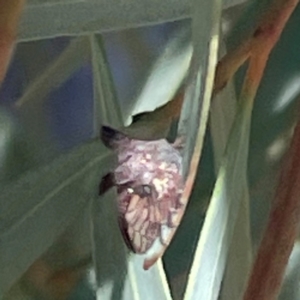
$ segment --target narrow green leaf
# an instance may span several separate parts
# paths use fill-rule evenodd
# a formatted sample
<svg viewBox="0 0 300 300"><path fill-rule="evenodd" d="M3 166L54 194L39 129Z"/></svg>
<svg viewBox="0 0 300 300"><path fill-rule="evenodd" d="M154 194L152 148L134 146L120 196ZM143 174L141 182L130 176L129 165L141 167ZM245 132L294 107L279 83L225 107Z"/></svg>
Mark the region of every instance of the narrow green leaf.
<svg viewBox="0 0 300 300"><path fill-rule="evenodd" d="M108 172L113 162L113 155L98 141L89 142L67 154L62 155L50 163L35 170L27 172L17 180L8 185L3 186L1 190L0 203L0 291L6 291L38 257L48 249L84 206L88 205L90 199L97 195L98 184L102 176Z"/></svg>
<svg viewBox="0 0 300 300"><path fill-rule="evenodd" d="M249 200L248 186L246 184L245 189L245 197L240 200L241 204L239 209L238 214L234 227L232 241L228 240L228 258L226 264L226 268L223 280L220 300L240 300L251 266L252 248L250 233L250 223ZM215 172L217 174L224 156L224 153L235 116L237 103L233 83L229 83L225 88L213 101L211 106L210 123L210 129L213 143ZM225 54L224 44L221 44L222 56Z"/></svg>
<svg viewBox="0 0 300 300"><path fill-rule="evenodd" d="M220 169L204 224L196 251L184 300L199 299L208 299L206 300L218 299L220 286L223 277L228 251L239 209L241 200L247 196L248 192L246 188L247 184L247 167L251 117L252 107L252 102L242 101L239 106L226 149L225 156Z"/></svg>
<svg viewBox="0 0 300 300"><path fill-rule="evenodd" d="M19 29L19 39L22 41L50 38L65 35L79 35L104 32L129 28L144 26L182 19L190 18L193 12L192 0L125 0L121 1L117 0L79 0L60 1L46 0L31 0L25 11ZM247 0L224 0L224 9L244 2Z"/></svg>
<svg viewBox="0 0 300 300"><path fill-rule="evenodd" d="M125 125L131 125L121 130L133 138L145 140L153 140L166 138L169 132L172 122L178 118L182 104L182 95L179 91L188 72L192 53L191 36L190 26L186 26L174 32L150 70L136 99L124 109ZM142 114L137 121L131 124L133 115Z"/></svg>
<svg viewBox="0 0 300 300"><path fill-rule="evenodd" d="M150 300L155 299L168 300L172 299L163 267L161 260L158 260L156 264L148 271L144 271L141 267L143 263L143 258L137 255L133 255L129 260L128 265L128 272L125 279L123 272L122 266L115 265L116 272L120 275L113 280L107 281L97 289L96 293L99 300L112 300L110 299L126 300L130 299L135 300ZM112 255L116 253L114 249L112 249ZM121 276L126 280L120 281Z"/></svg>
<svg viewBox="0 0 300 300"><path fill-rule="evenodd" d="M185 189L184 196L187 200L191 191L192 185L195 178L198 164L202 149L204 137L206 130L212 90L213 85L213 81L217 59L219 35L219 30L221 14L221 1L210 1L195 1L195 7L193 11L192 27L193 49L193 54L190 66L190 70L187 81L187 86L178 131L180 136L186 137L183 161L184 168L183 173L187 180L187 188Z"/></svg>
<svg viewBox="0 0 300 300"><path fill-rule="evenodd" d="M94 124L95 132L99 132L100 127L101 123L110 124L118 128L123 127L122 114L118 103L113 81L108 62L106 57L103 39L101 35L92 35L90 38L92 55L92 59L94 86Z"/></svg>
<svg viewBox="0 0 300 300"><path fill-rule="evenodd" d="M116 260L114 263L115 275L113 280L106 281L104 285L97 289L97 299L101 300L120 299L125 300L129 299L136 300L151 300L153 299L168 300L172 299L165 274L161 260L159 260L149 271L145 271L141 268L144 258L138 255L132 255L128 261L128 270L127 274L124 274L123 264L118 265ZM116 254L116 249L111 249L111 261L114 258L118 260L119 258L112 255ZM107 263L103 266L107 271Z"/></svg>
<svg viewBox="0 0 300 300"><path fill-rule="evenodd" d="M143 86L139 94L130 108L129 106L125 114L125 125L131 124L132 120L132 116L142 113L151 112L172 100L182 83L188 72L190 61L192 55L191 34L190 26L186 26L175 31L166 44L162 52L151 68ZM151 119L156 119L153 115Z"/></svg>
<svg viewBox="0 0 300 300"><path fill-rule="evenodd" d="M133 255L129 258L127 247L126 247L119 227L118 219L117 194L115 189L112 189L100 197L99 201L94 201L91 212L92 220L92 237L94 264L97 286L97 299L157 299L171 299L165 276L161 262L156 265L147 272L142 269L143 261L143 257L137 255ZM122 116L116 98L113 84L105 54L103 42L101 36L92 36L91 39L92 58L94 75L95 107L95 129L99 128L101 121L119 128L122 124Z"/></svg>
<svg viewBox="0 0 300 300"><path fill-rule="evenodd" d="M107 292L108 286L112 286L117 291L122 291L123 286L127 270L127 259L128 251L123 239L119 226L118 218L117 195L115 188L109 191L92 203L91 208L91 226L92 232L91 236L92 240L93 256L97 287L97 294L104 296Z"/></svg>
<svg viewBox="0 0 300 300"><path fill-rule="evenodd" d="M128 253L119 226L118 217L117 194L115 189L113 188L97 199L93 201L91 208L91 227L92 249L93 258L96 281L96 290L97 298L102 299L120 299L123 291L124 283L127 271L127 257ZM94 130L96 135L98 133L102 124L111 125L117 129L123 126L122 116L115 92L113 81L106 56L103 39L101 35L92 35L90 39L92 55L92 62L94 82Z"/></svg>
<svg viewBox="0 0 300 300"><path fill-rule="evenodd" d="M142 299L171 299L164 272L160 262L149 271L144 271L142 268L144 258L138 255L133 255L129 258L129 253L122 236L118 224L117 194L115 190L112 189L96 201L93 202L91 213L92 217L92 240L95 272L97 288L96 294L98 300L121 299ZM145 288L145 287L147 287L147 294ZM149 287L152 287L150 291Z"/></svg>
<svg viewBox="0 0 300 300"><path fill-rule="evenodd" d="M161 300L170 300L172 299L161 260L160 260L151 268L147 271L144 271L141 267L143 263L143 257L135 256L130 259L128 269L128 276L125 285L123 299L146 300L160 299Z"/></svg>

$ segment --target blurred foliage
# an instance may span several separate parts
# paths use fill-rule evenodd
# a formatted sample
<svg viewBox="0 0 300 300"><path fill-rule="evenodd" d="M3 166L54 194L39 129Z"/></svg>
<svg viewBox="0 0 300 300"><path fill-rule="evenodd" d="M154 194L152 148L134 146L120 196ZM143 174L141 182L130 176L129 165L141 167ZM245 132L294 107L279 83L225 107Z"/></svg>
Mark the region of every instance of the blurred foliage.
<svg viewBox="0 0 300 300"><path fill-rule="evenodd" d="M48 167L53 171L55 180L61 181L58 170L50 168L61 165L64 169L61 174L81 163L83 152L90 154L102 148L96 142L90 152L86 152L87 142L91 137L97 135L97 126L93 119L95 114L93 84L93 74L95 70L89 62L78 68L61 86L57 85L43 101L40 107L29 103L17 111L13 106L35 79L39 78L47 66L51 66L55 60L68 46L71 38L58 38L50 40L44 40L19 44L5 81L0 91L5 107L0 110L0 157L1 165L0 176L1 184L16 189L13 183L37 170L43 170L35 176L45 176ZM299 26L300 8L298 7L271 56L254 107L250 139L249 176L251 200L251 229L255 247L260 238L267 216L281 156L288 144L292 127L297 116L296 108L299 91ZM107 33L103 34L107 58L116 90L112 98L117 97L122 111L128 116L132 104L137 98L155 63L159 58L171 36L190 25L188 19L177 22ZM181 225L164 257L164 264L174 295L174 299L183 293L184 284L188 270L191 265L195 247L215 181L213 148L209 129L205 138L204 147L193 193ZM83 201L64 222L64 227L57 231L61 237L67 226L76 228L74 222L87 229L76 235L76 230L70 230L72 238L80 241L78 246L75 242L75 249L82 247L89 252L92 248L85 238L91 233L87 220L79 220L80 211L90 204L90 199L97 199L97 182L103 173L110 168L107 156L104 163L97 166L97 173L93 179L82 177L73 183L65 210L80 195ZM230 22L230 28L224 37L229 51L242 40L253 27L258 16L267 1L252 1L249 7L242 5L228 9L223 14ZM123 257L117 257L120 261L113 271L110 267L119 253L119 244L112 244L102 254L102 263L109 254L110 265L105 267L106 273L124 271L121 267ZM94 295L90 290L91 285L85 277L76 288L70 299L93 299ZM40 197L33 184L21 187L25 190L29 188L27 198ZM239 91L245 70L241 70L236 77L236 90ZM102 230L102 238L97 242L104 245L109 228ZM6 187L1 198L6 202L11 201L9 192ZM83 188L91 190L83 192L77 188L88 180L92 180ZM51 243L59 240L57 235L41 252L45 254ZM86 251L75 251L77 256L86 258ZM55 246L51 251L66 255L66 250L55 250ZM51 182L40 179L39 183L49 186ZM271 147L275 147L275 155L270 155ZM93 46L98 47L99 40L95 39ZM91 156L84 161L90 165ZM56 218L55 210L51 216L52 220ZM68 156L78 154L68 161ZM242 10L241 18L237 22L237 18ZM20 199L20 207L26 198ZM100 205L99 211L106 211ZM57 256L58 261L64 259ZM113 114L110 119L117 116Z"/></svg>

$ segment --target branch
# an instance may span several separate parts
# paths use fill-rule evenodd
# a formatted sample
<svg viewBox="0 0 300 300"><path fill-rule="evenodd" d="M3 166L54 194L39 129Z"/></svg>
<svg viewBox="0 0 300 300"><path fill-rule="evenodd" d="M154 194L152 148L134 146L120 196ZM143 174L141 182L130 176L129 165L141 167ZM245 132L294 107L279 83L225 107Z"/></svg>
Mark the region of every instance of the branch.
<svg viewBox="0 0 300 300"><path fill-rule="evenodd" d="M283 168L278 187L277 194L267 228L256 258L243 300L272 300L277 298L287 263L297 235L297 230L300 223L300 161L299 157L300 149L300 120L294 132L293 140L290 149L287 155L287 161ZM250 56L250 62L243 88L241 98L242 101L254 101L255 96L263 74L269 55L279 38L285 25L300 0L275 0L271 9L265 15L266 20L261 21L259 25L254 32L251 39L247 43L251 43Z"/></svg>
<svg viewBox="0 0 300 300"><path fill-rule="evenodd" d="M261 50L266 51L267 48L274 46L292 12L298 4L299 0L275 0L271 6L261 17L253 33L234 50L230 52L221 59L217 66L213 95L216 94L224 88L239 68L243 64L256 53L258 54Z"/></svg>
<svg viewBox="0 0 300 300"><path fill-rule="evenodd" d="M253 268L248 287L245 294L244 300L276 299L280 289L286 266L294 244L297 235L300 222L300 160L299 156L300 150L300 121L298 121L290 148L286 155L285 163L280 176L274 206L271 212L266 230L258 252L258 254Z"/></svg>

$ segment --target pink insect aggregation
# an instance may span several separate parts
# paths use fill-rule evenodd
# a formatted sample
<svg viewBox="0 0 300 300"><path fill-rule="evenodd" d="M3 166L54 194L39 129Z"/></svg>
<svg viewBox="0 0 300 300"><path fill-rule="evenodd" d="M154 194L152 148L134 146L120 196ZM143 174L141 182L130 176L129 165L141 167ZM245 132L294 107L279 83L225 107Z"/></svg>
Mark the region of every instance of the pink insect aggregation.
<svg viewBox="0 0 300 300"><path fill-rule="evenodd" d="M102 132L102 138L105 144L115 150L118 156L118 164L113 173L113 182L117 188L118 194L119 224L125 241L128 247L135 253L145 255L145 259L144 268L147 269L159 258L169 244L173 234L179 224L179 217L184 209L185 205L180 202L184 186L181 173L182 167L182 159L179 151L165 140L148 141L134 140L108 127L103 127Z"/></svg>

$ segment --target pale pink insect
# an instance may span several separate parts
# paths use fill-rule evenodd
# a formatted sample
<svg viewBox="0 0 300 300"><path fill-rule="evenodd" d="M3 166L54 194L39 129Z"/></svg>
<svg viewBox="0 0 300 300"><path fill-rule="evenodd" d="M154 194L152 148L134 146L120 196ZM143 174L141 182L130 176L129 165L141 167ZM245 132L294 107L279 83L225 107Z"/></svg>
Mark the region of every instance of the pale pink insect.
<svg viewBox="0 0 300 300"><path fill-rule="evenodd" d="M183 181L181 173L182 165L182 159L180 153L173 146L163 139L155 141L144 141L131 139L123 134L116 131L108 127L104 126L102 130L102 138L106 145L114 149L118 155L118 165L113 173L113 177L109 177L113 184L117 186L118 194L119 219L120 227L127 245L133 252L151 257L155 253L159 252L161 248L165 248L170 241L170 235L178 225L177 217L181 214L184 209L184 205L180 201L183 188ZM150 263L144 264L144 268L149 268L155 261L150 259Z"/></svg>

